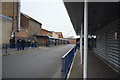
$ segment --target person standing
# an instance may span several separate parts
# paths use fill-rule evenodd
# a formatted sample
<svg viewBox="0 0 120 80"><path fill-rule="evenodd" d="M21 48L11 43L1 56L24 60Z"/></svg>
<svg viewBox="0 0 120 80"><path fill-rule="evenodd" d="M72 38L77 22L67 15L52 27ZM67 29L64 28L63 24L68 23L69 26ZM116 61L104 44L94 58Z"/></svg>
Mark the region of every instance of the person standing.
<svg viewBox="0 0 120 80"><path fill-rule="evenodd" d="M37 41L35 41L35 49L37 46Z"/></svg>
<svg viewBox="0 0 120 80"><path fill-rule="evenodd" d="M19 52L20 48L20 39L18 39L17 42L17 49Z"/></svg>
<svg viewBox="0 0 120 80"><path fill-rule="evenodd" d="M32 40L32 47L34 50L34 46L35 42L36 41Z"/></svg>
<svg viewBox="0 0 120 80"><path fill-rule="evenodd" d="M77 45L77 49L80 50L80 42L78 40Z"/></svg>
<svg viewBox="0 0 120 80"><path fill-rule="evenodd" d="M25 48L25 40L23 39L21 41L21 45L23 51Z"/></svg>
<svg viewBox="0 0 120 80"><path fill-rule="evenodd" d="M20 44L19 42L20 48L21 51L22 49L22 39L19 39Z"/></svg>
<svg viewBox="0 0 120 80"><path fill-rule="evenodd" d="M10 48L14 47L12 45L12 38L10 38Z"/></svg>

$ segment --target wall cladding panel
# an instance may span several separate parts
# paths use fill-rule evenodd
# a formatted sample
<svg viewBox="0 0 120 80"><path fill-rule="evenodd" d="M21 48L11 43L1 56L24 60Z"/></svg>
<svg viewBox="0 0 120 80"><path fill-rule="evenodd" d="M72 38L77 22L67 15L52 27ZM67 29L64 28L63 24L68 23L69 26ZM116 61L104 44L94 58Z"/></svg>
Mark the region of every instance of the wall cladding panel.
<svg viewBox="0 0 120 80"><path fill-rule="evenodd" d="M97 31L96 32L95 34L97 35L96 44L96 48L94 48L94 52L98 55L104 60L108 63L115 69L119 72L120 72L120 47L119 49L120 44L119 37L118 37L120 30L119 28L120 26L120 21L119 21L120 19L114 21L113 22L101 29ZM118 34L117 36L118 38L116 40L115 37L115 33L116 33Z"/></svg>

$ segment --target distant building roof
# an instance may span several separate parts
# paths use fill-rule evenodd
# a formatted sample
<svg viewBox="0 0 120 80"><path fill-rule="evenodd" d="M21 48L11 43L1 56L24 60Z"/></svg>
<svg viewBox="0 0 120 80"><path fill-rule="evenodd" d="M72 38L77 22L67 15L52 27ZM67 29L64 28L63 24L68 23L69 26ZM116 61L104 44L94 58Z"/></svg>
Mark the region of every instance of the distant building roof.
<svg viewBox="0 0 120 80"><path fill-rule="evenodd" d="M62 32L54 32L59 35L59 38L63 38Z"/></svg>
<svg viewBox="0 0 120 80"><path fill-rule="evenodd" d="M45 29L40 29L40 35L45 36L51 36L52 38L52 32Z"/></svg>
<svg viewBox="0 0 120 80"><path fill-rule="evenodd" d="M64 40L68 40L66 39L56 38L47 36L37 35L33 35L37 37L35 38L48 38L55 39Z"/></svg>
<svg viewBox="0 0 120 80"><path fill-rule="evenodd" d="M41 25L43 24L38 21L27 15L21 12L21 14L29 19L34 21L40 24Z"/></svg>
<svg viewBox="0 0 120 80"><path fill-rule="evenodd" d="M43 30L47 32L52 33L52 32L42 28L40 29Z"/></svg>

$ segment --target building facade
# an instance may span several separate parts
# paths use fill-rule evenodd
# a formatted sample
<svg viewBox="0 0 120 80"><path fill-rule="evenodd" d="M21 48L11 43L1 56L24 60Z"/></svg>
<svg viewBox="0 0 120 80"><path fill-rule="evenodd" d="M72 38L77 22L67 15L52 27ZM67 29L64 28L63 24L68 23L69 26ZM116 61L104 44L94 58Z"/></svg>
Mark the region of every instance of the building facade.
<svg viewBox="0 0 120 80"><path fill-rule="evenodd" d="M2 42L1 40L0 44L6 43L4 44L8 44L10 41L9 42L10 38L18 38L20 37L27 38L31 37L29 38L34 38L33 34L34 35L38 35L40 33L40 29L42 25L41 23L34 19L26 15L27 14L20 13L20 2L4 2L0 3L2 4L2 13L0 15L2 18L1 22L2 26L1 29L2 27L2 36L1 34L2 38Z"/></svg>
<svg viewBox="0 0 120 80"><path fill-rule="evenodd" d="M1 24L2 22L2 42L0 44L6 43L4 44L9 43L9 41L12 36L12 32L16 31L17 25L17 17L18 9L17 11L18 7L17 4L18 6L18 2L4 2L0 3L2 4L2 14L0 14L2 18Z"/></svg>
<svg viewBox="0 0 120 80"><path fill-rule="evenodd" d="M20 32L16 32L16 37L29 37L28 33L30 29L29 24L29 18L25 16L25 15L21 13L21 21L20 19L21 28Z"/></svg>
<svg viewBox="0 0 120 80"><path fill-rule="evenodd" d="M52 37L57 38L60 36L53 31L52 33Z"/></svg>
<svg viewBox="0 0 120 80"><path fill-rule="evenodd" d="M94 48L94 52L98 55L110 65L119 72L120 72L120 61L119 63L120 59L120 54L119 56L120 50L120 46L119 48L120 44L120 37L118 37L119 35L120 29L119 31L120 23L120 18L117 19L110 23L106 26L103 28L99 30L95 33L97 36L96 40L96 44Z"/></svg>
<svg viewBox="0 0 120 80"><path fill-rule="evenodd" d="M36 20L23 13L21 13L21 28L20 32L16 32L16 37L30 38L33 38L34 40L34 35L39 35L42 24Z"/></svg>
<svg viewBox="0 0 120 80"><path fill-rule="evenodd" d="M58 34L59 37L57 38L63 38L62 32L56 32L54 33Z"/></svg>
<svg viewBox="0 0 120 80"><path fill-rule="evenodd" d="M29 36L32 37L34 35L39 35L42 24L33 19L30 18L29 23L30 29Z"/></svg>
<svg viewBox="0 0 120 80"><path fill-rule="evenodd" d="M45 29L40 29L40 35L45 36L53 37L52 36L52 32Z"/></svg>
<svg viewBox="0 0 120 80"><path fill-rule="evenodd" d="M76 39L68 39L69 43L72 44L76 44Z"/></svg>

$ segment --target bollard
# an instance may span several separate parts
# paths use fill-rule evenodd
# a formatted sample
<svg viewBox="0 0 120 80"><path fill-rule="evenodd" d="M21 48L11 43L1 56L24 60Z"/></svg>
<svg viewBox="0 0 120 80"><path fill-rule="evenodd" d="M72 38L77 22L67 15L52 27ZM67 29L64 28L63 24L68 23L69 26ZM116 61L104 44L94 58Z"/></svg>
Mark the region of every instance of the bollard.
<svg viewBox="0 0 120 80"><path fill-rule="evenodd" d="M7 48L8 48L6 43L5 46L5 51L7 54Z"/></svg>

